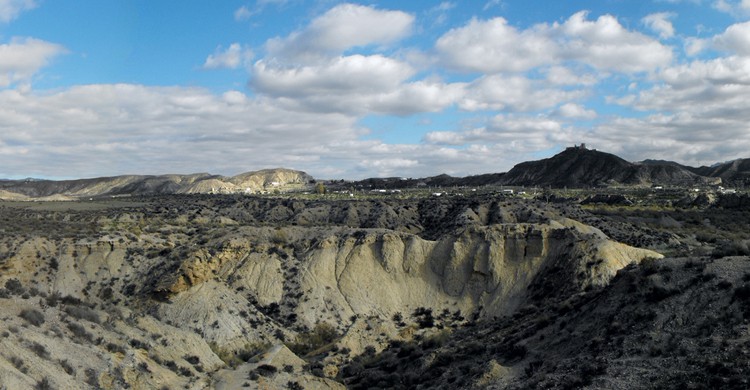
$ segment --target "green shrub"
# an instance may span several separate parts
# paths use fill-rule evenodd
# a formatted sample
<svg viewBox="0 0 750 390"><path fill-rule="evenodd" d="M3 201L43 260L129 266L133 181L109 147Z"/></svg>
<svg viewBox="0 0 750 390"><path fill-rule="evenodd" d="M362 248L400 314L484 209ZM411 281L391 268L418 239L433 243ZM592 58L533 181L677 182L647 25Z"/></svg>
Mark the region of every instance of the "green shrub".
<svg viewBox="0 0 750 390"><path fill-rule="evenodd" d="M289 349L299 355L304 355L318 349L335 341L339 336L335 327L325 322L322 322L317 324L313 330L308 332L299 334L295 342L287 345Z"/></svg>

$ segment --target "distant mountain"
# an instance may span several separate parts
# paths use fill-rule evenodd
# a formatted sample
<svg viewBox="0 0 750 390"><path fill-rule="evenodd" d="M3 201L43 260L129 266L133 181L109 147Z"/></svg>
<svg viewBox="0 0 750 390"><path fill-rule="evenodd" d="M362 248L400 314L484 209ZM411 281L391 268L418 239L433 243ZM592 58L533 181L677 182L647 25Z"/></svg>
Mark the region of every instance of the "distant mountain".
<svg viewBox="0 0 750 390"><path fill-rule="evenodd" d="M671 161L650 159L635 163L627 161L615 155L578 146L570 147L550 158L519 163L506 173L492 173L463 177L455 177L444 174L425 178L405 178L401 177L371 178L358 181L331 181L326 184L332 190L381 190L427 187L473 187L487 185L530 186L561 188L584 188L613 186L648 186L655 185L674 186L717 185L722 183L726 186L750 185L750 159L740 159L707 167L694 168ZM56 181L38 179L6 180L0 179L0 200L51 200L74 199L104 196L177 194L242 194L306 188L314 181L313 177L301 171L278 168L249 172L231 177L201 173L186 175L165 175L151 176L135 175Z"/></svg>
<svg viewBox="0 0 750 390"><path fill-rule="evenodd" d="M170 175L148 176L131 175L85 179L56 181L48 180L0 180L0 199L14 200L43 198L61 196L72 199L104 196L173 194L186 193L254 193L278 189L303 188L314 178L304 172L279 168L249 172L231 177L226 177L204 173L185 175Z"/></svg>
<svg viewBox="0 0 750 390"><path fill-rule="evenodd" d="M697 168L693 168L693 172L703 176L721 178L723 183L727 185L743 185L750 184L750 159L739 159L715 165L709 167L705 166Z"/></svg>
<svg viewBox="0 0 750 390"><path fill-rule="evenodd" d="M339 187L352 187L360 189L399 189L421 187L444 187L465 186L498 185L502 184L502 179L505 173L491 173L464 177L455 177L445 174L424 178L401 178L397 177L383 178L370 178L345 184Z"/></svg>
<svg viewBox="0 0 750 390"><path fill-rule="evenodd" d="M692 172L676 163L651 161L647 163L631 163L615 155L581 147L571 147L554 156L546 159L521 163L512 168L503 178L503 183L507 185L515 185L549 187L559 188L564 187L574 188L597 187L615 185L675 185L688 186L692 185L718 183L717 179L707 178Z"/></svg>

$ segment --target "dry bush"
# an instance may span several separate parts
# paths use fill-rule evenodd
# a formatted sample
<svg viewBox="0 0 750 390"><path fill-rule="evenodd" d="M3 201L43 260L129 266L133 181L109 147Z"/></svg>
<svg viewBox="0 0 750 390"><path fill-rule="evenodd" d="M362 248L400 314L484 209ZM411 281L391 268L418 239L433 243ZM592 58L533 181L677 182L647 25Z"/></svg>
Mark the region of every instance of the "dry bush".
<svg viewBox="0 0 750 390"><path fill-rule="evenodd" d="M37 310L33 309L25 309L20 312L19 316L25 320L30 324L38 327L44 323L45 319L43 314Z"/></svg>

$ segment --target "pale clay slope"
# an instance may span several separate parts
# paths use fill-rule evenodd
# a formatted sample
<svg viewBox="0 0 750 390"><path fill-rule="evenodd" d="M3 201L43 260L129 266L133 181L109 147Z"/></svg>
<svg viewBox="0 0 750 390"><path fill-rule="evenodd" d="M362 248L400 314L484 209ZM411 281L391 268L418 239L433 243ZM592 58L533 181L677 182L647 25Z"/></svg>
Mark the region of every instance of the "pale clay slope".
<svg viewBox="0 0 750 390"><path fill-rule="evenodd" d="M0 200L15 201L62 201L84 199L115 193L119 195L126 194L158 193L195 194L222 193L222 194L267 192L275 190L304 189L314 178L303 172L289 169L277 168L248 172L231 177L216 176L204 173L197 174L148 176L126 175L121 176L58 182L42 181L30 184L18 181L20 187L35 185L57 187L55 191L47 196L29 196L17 191L26 191L17 189L12 186L0 191Z"/></svg>
<svg viewBox="0 0 750 390"><path fill-rule="evenodd" d="M139 242L50 240L36 239L27 240L4 265L0 285L15 277L25 286L36 286L41 292L73 296L85 301L97 302L101 324L79 320L95 338L103 337L104 343L76 342L64 322L60 307L43 307L40 297L0 299L5 322L21 330L0 340L0 382L9 388L27 389L45 376L58 388L86 387L84 368L92 368L100 374L99 383L103 388L121 388L111 374L116 368L133 388L157 388L163 385L195 389L236 388L260 362L248 363L229 370L209 348L209 343L229 351L242 349L248 342L269 342L273 346L264 359L294 366L296 375L281 372L274 378L261 378L269 388L284 388L291 377L307 388L340 388L339 383L299 373L300 360L279 343L274 334L281 331L289 341L296 332L255 310L248 300L250 294L263 306L281 302L286 288L292 286L304 294L292 308L300 323L312 328L319 322L328 322L344 334L338 344L360 354L368 344L382 350L386 343L376 336L383 332L391 338L409 340L414 328L396 329L390 318L397 312L406 316L421 306L439 312L445 309L468 314L481 308L483 317L510 313L525 301L528 286L547 269L559 263L587 276L576 287L605 284L620 268L648 257L661 258L657 252L634 248L608 240L601 231L568 219L559 219L543 224L504 224L468 227L461 233L446 236L438 241L429 241L412 234L376 229L247 228L215 254L200 248L190 249L175 270L161 275L160 259L137 256L126 261L127 249L136 246L148 248L169 245L164 239L144 233ZM128 284L136 284L138 292L150 288L168 298L165 302L147 301L145 306L115 308L99 298L104 285L114 285L115 297L128 300L119 293ZM47 320L40 328L26 324L18 315L23 308L38 308ZM108 342L126 346L133 338L148 343L145 348L126 348L127 354L112 353L104 347ZM192 377L181 376L154 361L154 356L191 371ZM44 345L51 357L42 359L28 349L30 340ZM7 362L12 355L23 359L29 369L26 375ZM58 269L36 274L46 266L42 259L52 256L59 260ZM58 361L64 359L77 363L75 375L65 374ZM183 358L198 355L202 368L201 373ZM313 244L296 252L301 256L282 259L311 239ZM296 264L300 271L289 280L288 264ZM335 374L337 360L328 361L331 373ZM248 319L257 319L261 326L252 326ZM55 327L66 337L55 337ZM137 367L144 363L150 372ZM247 318L237 314L247 310Z"/></svg>

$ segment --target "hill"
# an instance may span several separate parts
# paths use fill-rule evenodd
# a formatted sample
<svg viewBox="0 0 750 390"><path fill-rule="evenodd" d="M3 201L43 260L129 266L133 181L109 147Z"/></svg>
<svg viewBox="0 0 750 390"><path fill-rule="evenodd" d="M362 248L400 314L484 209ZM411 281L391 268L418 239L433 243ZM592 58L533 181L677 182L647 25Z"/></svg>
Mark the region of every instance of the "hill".
<svg viewBox="0 0 750 390"><path fill-rule="evenodd" d="M750 159L738 159L729 162L718 164L708 167L705 166L697 168L692 168L692 171L700 175L711 177L721 178L724 183L730 186L744 186L750 184Z"/></svg>
<svg viewBox="0 0 750 390"><path fill-rule="evenodd" d="M43 180L0 180L0 199L36 199L58 195L68 197L72 199L108 196L118 196L159 195L189 193L197 194L218 193L228 194L235 193L252 193L305 188L313 178L304 172L280 168L248 172L231 177L226 177L204 173L185 175L164 175L154 176L132 175L61 181Z"/></svg>
<svg viewBox="0 0 750 390"><path fill-rule="evenodd" d="M503 176L502 181L506 185L547 187L560 188L579 188L602 187L615 185L648 186L657 184L661 185L690 186L700 184L716 184L719 180L701 176L677 164L639 164L629 162L615 155L581 147L571 147L554 156L546 159L521 163L515 166Z"/></svg>

